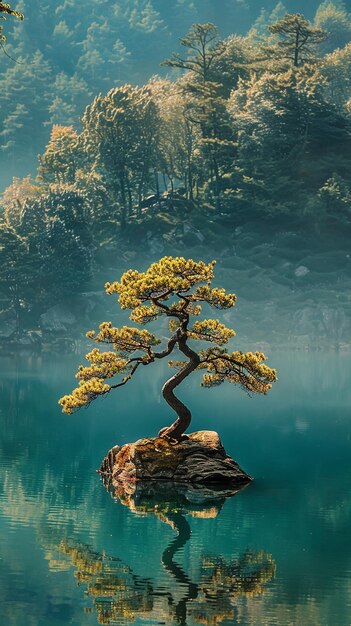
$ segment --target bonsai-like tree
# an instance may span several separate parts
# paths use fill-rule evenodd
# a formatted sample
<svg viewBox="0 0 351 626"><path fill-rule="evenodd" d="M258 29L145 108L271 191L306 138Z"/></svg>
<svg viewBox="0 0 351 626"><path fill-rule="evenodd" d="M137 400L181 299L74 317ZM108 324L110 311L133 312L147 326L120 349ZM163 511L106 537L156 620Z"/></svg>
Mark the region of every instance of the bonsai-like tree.
<svg viewBox="0 0 351 626"><path fill-rule="evenodd" d="M90 363L87 367L80 366L76 375L80 386L59 400L64 412L70 414L93 401L130 381L140 366L147 366L170 355L177 349L186 357L187 361L169 361L169 365L178 371L164 385L162 391L163 396L177 416L173 423L159 432L160 436L180 441L191 420L191 411L174 395L174 389L192 372L199 369L205 370L201 385L208 388L219 385L226 381L239 385L249 393L266 394L277 379L276 371L264 364L266 356L260 352L227 352L223 347L236 333L216 319L203 319L193 322L193 317L201 315L203 303L215 309L229 309L235 305L236 294L228 293L222 288L212 287L215 261L208 263L167 256L153 264L144 272L129 270L122 275L120 282L106 283L105 288L108 294L119 294L119 304L124 309L131 309L130 320L143 325L165 316L170 318L169 325L171 335L165 348L159 351L154 348L162 342L148 330L125 326L116 329L111 322L103 322L99 327L99 332L89 331L86 335L96 342L111 345L114 351L101 351L96 347L85 356ZM197 352L189 345L194 340L214 344Z"/></svg>

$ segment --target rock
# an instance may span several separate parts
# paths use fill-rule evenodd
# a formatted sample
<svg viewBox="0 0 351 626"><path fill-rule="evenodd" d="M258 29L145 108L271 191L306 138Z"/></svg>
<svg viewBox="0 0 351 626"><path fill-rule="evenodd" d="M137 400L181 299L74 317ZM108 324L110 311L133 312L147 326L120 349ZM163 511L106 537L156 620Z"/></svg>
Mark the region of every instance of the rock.
<svg viewBox="0 0 351 626"><path fill-rule="evenodd" d="M327 338L328 342L332 341L337 342L350 336L350 321L346 316L345 311L341 308L335 308L313 304L313 306L307 306L296 311L293 317L291 327L295 334L307 336L313 340L317 338Z"/></svg>
<svg viewBox="0 0 351 626"><path fill-rule="evenodd" d="M15 320L14 320L8 319L10 320L0 320L0 338L5 339L10 338L14 333L16 329L16 324Z"/></svg>
<svg viewBox="0 0 351 626"><path fill-rule="evenodd" d="M191 434L178 444L160 437L141 439L134 443L125 445L120 449L113 448L103 460L100 472L110 474L112 486L118 486L119 482L130 481L173 481L179 483L240 485L250 482L251 478L242 470L236 462L227 455L216 432L210 431L200 431Z"/></svg>
<svg viewBox="0 0 351 626"><path fill-rule="evenodd" d="M27 346L40 345L42 340L42 333L39 331L29 330L31 331L26 331L18 340L18 344L25 346Z"/></svg>
<svg viewBox="0 0 351 626"><path fill-rule="evenodd" d="M197 229L195 229L192 225L187 222L183 222L183 233L192 235L201 243L205 242L205 237L203 233Z"/></svg>
<svg viewBox="0 0 351 626"><path fill-rule="evenodd" d="M164 250L164 246L163 242L155 237L153 238L149 238L148 241L149 251L150 249L151 254L162 254Z"/></svg>
<svg viewBox="0 0 351 626"><path fill-rule="evenodd" d="M103 476L103 481L113 498L118 498L121 503L129 508L133 513L144 516L152 513L165 521L165 516L173 513L189 515L195 518L209 519L217 517L221 510L225 500L237 494L241 489L245 488L245 484L237 486L212 486L178 483L167 481L155 481L119 482L113 489Z"/></svg>
<svg viewBox="0 0 351 626"><path fill-rule="evenodd" d="M297 267L294 273L297 278L298 276L298 278L306 276L310 271L306 266L300 265L302 266Z"/></svg>
<svg viewBox="0 0 351 626"><path fill-rule="evenodd" d="M77 320L70 310L63 305L59 304L52 307L40 316L40 324L42 328L47 331L56 332L66 331L68 326L71 326L75 324Z"/></svg>
<svg viewBox="0 0 351 626"><path fill-rule="evenodd" d="M122 257L125 262L129 263L129 262L134 260L137 256L137 255L136 251L132 250L128 250L123 253Z"/></svg>

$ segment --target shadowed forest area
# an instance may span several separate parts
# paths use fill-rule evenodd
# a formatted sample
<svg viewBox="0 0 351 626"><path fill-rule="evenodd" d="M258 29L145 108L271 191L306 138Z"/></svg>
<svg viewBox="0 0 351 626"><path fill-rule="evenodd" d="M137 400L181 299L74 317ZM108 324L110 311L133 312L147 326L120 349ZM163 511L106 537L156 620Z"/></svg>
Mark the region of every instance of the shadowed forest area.
<svg viewBox="0 0 351 626"><path fill-rule="evenodd" d="M83 10L78 0L67 0L61 4L19 1L15 8L26 16L23 22L8 16L4 30L0 101L4 113L0 122L2 189L0 212L0 340L3 344L36 347L72 345L72 339L103 316L115 314L115 304L104 295L103 285L131 266L141 269L164 254L218 260L218 275L223 286L234 288L240 297L234 323L243 338L255 328L255 340L276 345L348 349L351 326L351 254L349 245L351 225L351 16L344 2L309 2L306 11L301 2L197 1L165 3L160 0L87 1Z"/></svg>

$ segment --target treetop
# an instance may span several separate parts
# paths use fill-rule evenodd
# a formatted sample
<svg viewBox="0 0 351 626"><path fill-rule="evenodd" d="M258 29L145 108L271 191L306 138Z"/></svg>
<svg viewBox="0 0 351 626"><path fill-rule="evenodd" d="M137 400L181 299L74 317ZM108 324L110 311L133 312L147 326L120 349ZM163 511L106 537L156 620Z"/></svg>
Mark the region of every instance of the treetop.
<svg viewBox="0 0 351 626"><path fill-rule="evenodd" d="M207 264L202 261L198 262L180 257L165 256L159 261L153 264L144 272L139 272L135 270L128 270L121 278L120 282L106 283L105 288L109 295L115 293L119 294L119 303L123 309L134 309L130 319L143 323L155 319L158 315L166 313L171 316L178 317L179 307L183 310L193 302L205 302L217 308L229 308L233 306L236 298L235 294L227 294L224 289L211 289L211 282L214 276L214 267L216 262L212 261ZM180 302L172 303L167 312L161 304L173 296L180 296ZM201 313L201 308L195 307L191 311L192 315ZM196 284L200 284L193 292L189 292ZM152 304L148 307L142 305L147 302ZM201 286L202 282L207 284Z"/></svg>

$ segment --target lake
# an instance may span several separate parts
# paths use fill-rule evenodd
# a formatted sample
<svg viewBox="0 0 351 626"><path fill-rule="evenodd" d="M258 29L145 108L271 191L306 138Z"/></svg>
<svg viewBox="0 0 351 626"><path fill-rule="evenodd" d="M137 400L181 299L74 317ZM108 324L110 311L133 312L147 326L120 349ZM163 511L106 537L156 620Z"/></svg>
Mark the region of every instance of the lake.
<svg viewBox="0 0 351 626"><path fill-rule="evenodd" d="M105 489L96 470L109 447L155 433L173 418L160 397L160 389L170 370L159 363L113 394L71 417L62 414L56 400L73 388L75 368L82 358L75 355L60 357L18 355L0 358L1 378L0 599L1 623L7 626L88 626L98 624L239 624L243 626L351 626L351 471L350 354L331 353L273 352L267 364L278 368L279 380L268 396L251 398L229 385L210 390L200 389L197 376L185 382L180 395L193 408L193 430L209 429L218 431L227 450L255 480L249 486L229 499L195 490L185 495L167 492L164 501L145 503L145 499L129 493L121 499Z"/></svg>

